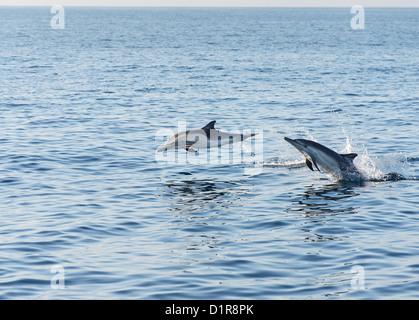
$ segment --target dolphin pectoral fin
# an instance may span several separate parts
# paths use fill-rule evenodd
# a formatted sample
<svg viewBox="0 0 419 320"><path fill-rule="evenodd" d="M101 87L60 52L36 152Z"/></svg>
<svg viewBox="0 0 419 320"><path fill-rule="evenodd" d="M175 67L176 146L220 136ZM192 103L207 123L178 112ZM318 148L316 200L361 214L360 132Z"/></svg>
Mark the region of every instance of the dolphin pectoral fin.
<svg viewBox="0 0 419 320"><path fill-rule="evenodd" d="M319 172L321 172L321 171L317 165L316 161L312 158L312 162Z"/></svg>
<svg viewBox="0 0 419 320"><path fill-rule="evenodd" d="M195 153L198 151L196 149L192 148L192 146L187 145L185 148L186 151Z"/></svg>
<svg viewBox="0 0 419 320"><path fill-rule="evenodd" d="M317 165L315 161L312 162L308 159L306 159L306 164L310 170L314 171L313 167L313 163L314 165L320 173L320 170Z"/></svg>
<svg viewBox="0 0 419 320"><path fill-rule="evenodd" d="M214 124L215 126L216 121L212 121L210 122L206 125L203 127L201 128L204 130L211 130L215 129Z"/></svg>
<svg viewBox="0 0 419 320"><path fill-rule="evenodd" d="M196 153L198 151L193 147L196 142L194 141L186 141L185 150L189 152L192 152Z"/></svg>
<svg viewBox="0 0 419 320"><path fill-rule="evenodd" d="M306 160L306 164L310 170L314 171L312 165L312 164L307 158Z"/></svg>
<svg viewBox="0 0 419 320"><path fill-rule="evenodd" d="M341 156L351 160L352 161L359 155L355 153L351 153L349 154L340 154Z"/></svg>

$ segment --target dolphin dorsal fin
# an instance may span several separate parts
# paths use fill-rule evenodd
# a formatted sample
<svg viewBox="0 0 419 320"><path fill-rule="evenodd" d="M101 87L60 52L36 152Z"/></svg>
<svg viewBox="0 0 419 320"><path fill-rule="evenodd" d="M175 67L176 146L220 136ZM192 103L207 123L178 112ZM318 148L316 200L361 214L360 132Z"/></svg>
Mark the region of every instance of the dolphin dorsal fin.
<svg viewBox="0 0 419 320"><path fill-rule="evenodd" d="M216 122L215 120L208 123L208 124L201 128L204 130L210 130L215 129L214 126Z"/></svg>
<svg viewBox="0 0 419 320"><path fill-rule="evenodd" d="M353 161L358 155L359 154L354 153L351 153L347 154L340 154L341 156L349 159Z"/></svg>

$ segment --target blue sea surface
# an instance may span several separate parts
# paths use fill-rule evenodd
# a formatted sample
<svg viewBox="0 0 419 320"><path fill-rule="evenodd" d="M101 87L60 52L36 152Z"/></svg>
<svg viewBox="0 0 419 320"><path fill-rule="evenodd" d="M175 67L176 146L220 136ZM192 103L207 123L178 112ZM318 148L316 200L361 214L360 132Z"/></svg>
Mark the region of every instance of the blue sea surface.
<svg viewBox="0 0 419 320"><path fill-rule="evenodd" d="M419 116L419 9L393 9L365 8L365 29L351 29L351 8L328 9L242 8L91 8L65 7L65 29L51 29L51 7L17 8L0 7L0 299L419 299ZM283 137L312 139L338 152L358 152L355 164L368 178L361 183L335 181L323 173L309 171L302 156ZM171 135L183 130L200 128L215 119L217 129L227 132L253 130L260 133L236 147L222 146L214 159L202 149L196 155L183 150L155 153ZM243 157L230 156L238 151Z"/></svg>

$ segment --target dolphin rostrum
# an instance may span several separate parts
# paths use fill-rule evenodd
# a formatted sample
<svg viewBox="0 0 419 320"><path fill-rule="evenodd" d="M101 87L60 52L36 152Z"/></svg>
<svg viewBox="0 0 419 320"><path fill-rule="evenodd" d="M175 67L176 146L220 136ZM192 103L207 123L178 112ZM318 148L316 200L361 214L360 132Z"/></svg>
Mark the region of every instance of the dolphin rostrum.
<svg viewBox="0 0 419 320"><path fill-rule="evenodd" d="M219 147L223 145L236 143L237 142L243 141L248 138L256 135L258 133L239 134L229 133L218 131L214 127L216 121L212 121L200 129L190 130L176 134L166 141L163 147L159 148L157 152L174 149L184 149L190 152L197 152L197 149L202 148L210 148Z"/></svg>
<svg viewBox="0 0 419 320"><path fill-rule="evenodd" d="M338 180L363 180L363 177L354 165L353 161L357 155L356 153L340 154L316 142L303 139L292 139L285 137L284 139L292 145L306 157L306 165L314 172L313 165L318 170L332 176Z"/></svg>

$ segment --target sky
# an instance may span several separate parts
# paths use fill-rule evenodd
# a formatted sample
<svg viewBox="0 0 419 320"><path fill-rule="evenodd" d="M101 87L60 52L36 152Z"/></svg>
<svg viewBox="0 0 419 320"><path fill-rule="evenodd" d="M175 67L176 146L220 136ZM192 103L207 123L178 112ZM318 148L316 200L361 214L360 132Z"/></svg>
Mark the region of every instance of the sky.
<svg viewBox="0 0 419 320"><path fill-rule="evenodd" d="M223 7L227 6L238 7L350 7L357 5L361 5L365 7L419 7L419 0L316 0L235 0L0 0L0 6L51 6L55 5L70 6L179 6L183 7L196 6L219 6Z"/></svg>

